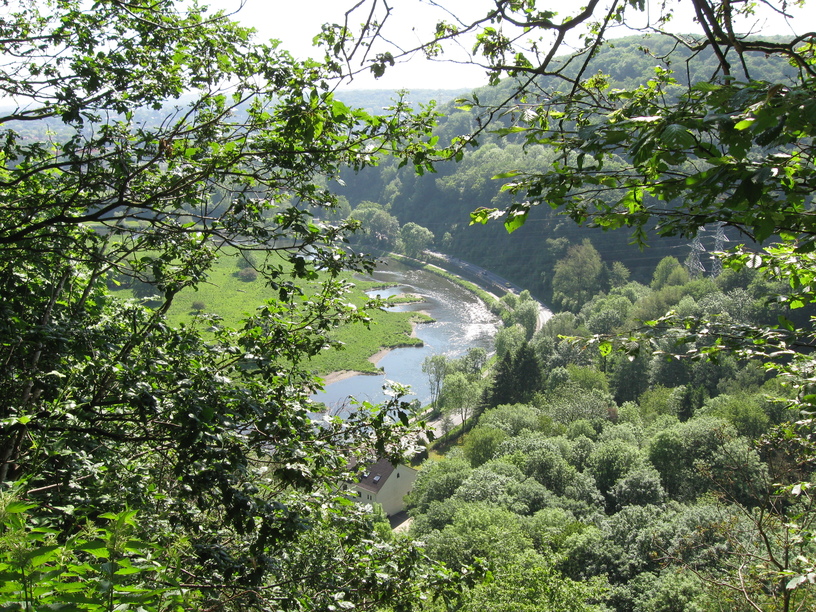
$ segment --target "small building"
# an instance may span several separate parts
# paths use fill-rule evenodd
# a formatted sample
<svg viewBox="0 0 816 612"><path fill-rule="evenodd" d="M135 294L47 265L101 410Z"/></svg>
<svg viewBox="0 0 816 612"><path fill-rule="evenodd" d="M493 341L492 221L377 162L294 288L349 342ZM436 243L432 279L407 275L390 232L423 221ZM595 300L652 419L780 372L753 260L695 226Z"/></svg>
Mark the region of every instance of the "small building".
<svg viewBox="0 0 816 612"><path fill-rule="evenodd" d="M410 492L417 477L417 470L405 465L393 465L388 459L381 459L361 472L358 482L349 485L353 499L361 503L379 504L387 515L390 516L406 510L404 498Z"/></svg>

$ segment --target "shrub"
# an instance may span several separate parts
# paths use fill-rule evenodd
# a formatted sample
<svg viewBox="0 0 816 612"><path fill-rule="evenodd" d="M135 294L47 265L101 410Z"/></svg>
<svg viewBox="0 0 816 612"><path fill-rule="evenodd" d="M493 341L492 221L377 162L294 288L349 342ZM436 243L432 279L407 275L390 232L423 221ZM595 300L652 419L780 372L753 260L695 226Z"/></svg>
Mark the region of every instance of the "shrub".
<svg viewBox="0 0 816 612"><path fill-rule="evenodd" d="M237 267L242 270L250 268L256 268L256 258L254 254L250 252L242 252L239 256L236 263Z"/></svg>
<svg viewBox="0 0 816 612"><path fill-rule="evenodd" d="M258 275L257 271L252 268L248 267L240 270L237 274L239 279L245 282L252 282L256 280Z"/></svg>

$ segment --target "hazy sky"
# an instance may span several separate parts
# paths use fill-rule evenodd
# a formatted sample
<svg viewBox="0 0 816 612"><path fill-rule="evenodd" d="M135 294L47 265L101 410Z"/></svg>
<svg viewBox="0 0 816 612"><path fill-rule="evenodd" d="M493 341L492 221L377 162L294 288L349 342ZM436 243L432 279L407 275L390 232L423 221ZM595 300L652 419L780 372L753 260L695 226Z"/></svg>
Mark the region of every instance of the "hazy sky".
<svg viewBox="0 0 816 612"><path fill-rule="evenodd" d="M328 22L344 24L346 11L356 4L358 0L244 0L244 7L233 17L242 23L256 28L261 39L280 38L283 47L299 57L321 55L311 45L312 38L319 32L322 24ZM409 62L390 68L382 78L376 79L369 75L360 75L347 87L356 88L400 89L477 87L487 83L484 70L473 66L426 60L421 56L416 56ZM389 37L403 48L407 49L429 38L435 23L440 19L453 20L435 5L442 5L458 16L468 19L483 16L494 2L488 0L388 0L393 12L387 23ZM816 29L816 1L800 9L788 9L797 16L791 23L763 14L752 19L741 29L768 34L797 34ZM690 14L678 14L674 21L673 31L686 32L697 30ZM203 0L213 8L234 11L241 5L241 0ZM540 6L572 6L572 0L542 0ZM364 21L365 15L359 8L348 23L352 26ZM618 36L632 34L630 30L620 28L612 34ZM444 57L455 58L455 50L451 49ZM677 2L680 7L690 6L690 2ZM659 5L659 1L651 0L653 5Z"/></svg>
<svg viewBox="0 0 816 612"><path fill-rule="evenodd" d="M317 58L322 54L312 46L312 38L320 32L321 25L327 22L344 24L345 14L359 0L244 0L244 6L234 17L237 21L255 28L263 41L272 38L282 40L282 47L299 57L311 56ZM376 79L367 74L360 75L348 86L355 89L368 88L387 89L446 88L474 87L486 84L485 70L471 66L453 65L447 62L427 61L419 54L409 62L390 68L382 78ZM406 50L431 37L435 23L441 19L453 20L445 12L433 6L426 0L389 0L392 11L386 24L390 38ZM492 4L491 0L441 0L458 15L475 19L484 15ZM234 10L241 5L241 0L210 0L205 3L215 9ZM368 14L359 9L352 14L349 23L351 27L363 22Z"/></svg>

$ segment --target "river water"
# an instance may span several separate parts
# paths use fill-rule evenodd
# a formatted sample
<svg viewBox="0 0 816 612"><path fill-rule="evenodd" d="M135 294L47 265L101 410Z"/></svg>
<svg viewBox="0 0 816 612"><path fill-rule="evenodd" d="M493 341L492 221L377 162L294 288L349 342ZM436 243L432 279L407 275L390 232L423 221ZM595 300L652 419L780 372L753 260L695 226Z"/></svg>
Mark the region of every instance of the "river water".
<svg viewBox="0 0 816 612"><path fill-rule="evenodd" d="M416 335L423 340L424 346L393 349L376 364L385 372L381 375L356 375L326 386L324 391L313 396L313 400L325 403L331 411L337 411L347 404L350 395L360 401L376 403L387 400L382 387L388 380L411 386L411 393L405 400L419 399L423 405L430 403L431 395L429 382L422 370L423 360L429 355L443 354L451 358L461 357L470 347L482 347L491 353L493 349L493 340L500 322L476 296L444 278L423 270L412 269L390 260L375 271L373 279L397 286L370 292L372 296L379 295L383 297L405 293L419 295L424 302L396 306L390 309L401 311L423 311L431 316L436 322L417 324Z"/></svg>

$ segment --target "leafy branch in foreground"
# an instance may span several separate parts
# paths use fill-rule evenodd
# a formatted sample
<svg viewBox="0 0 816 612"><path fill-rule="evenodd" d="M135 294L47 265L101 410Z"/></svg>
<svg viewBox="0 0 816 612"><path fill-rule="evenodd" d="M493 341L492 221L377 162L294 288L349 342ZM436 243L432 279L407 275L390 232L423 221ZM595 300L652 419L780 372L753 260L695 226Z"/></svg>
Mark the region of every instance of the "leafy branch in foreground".
<svg viewBox="0 0 816 612"><path fill-rule="evenodd" d="M168 0L96 3L51 0L42 3L10 2L0 30L5 52L0 88L17 106L0 114L0 363L0 486L19 500L2 536L21 543L22 557L3 556L12 585L0 595L9 606L49 604L72 587L83 597L76 609L112 609L141 593L144 609L200 605L209 609L329 609L329 605L410 609L417 595L445 579L411 541L398 541L389 553L373 529L371 515L344 502L341 492L358 467L378 456L399 460L410 453L424 424L407 422L405 405L398 397L384 406L362 406L343 420L317 423L309 395L320 383L308 370L308 359L332 345L328 332L341 323L367 320L348 300L341 271L369 271L374 262L346 247L354 222L324 223L314 211L333 207L336 199L325 187L343 167L361 168L390 153L426 169L433 111L412 112L400 98L388 116L376 117L344 104L329 91L333 70L254 41L251 32L214 13ZM249 255L270 297L235 326L202 315L188 325L169 326L165 316L182 291L206 283L215 260L239 252ZM113 554L87 544L116 535L105 520L128 532L135 543ZM138 282L142 299L124 300L111 287ZM389 577L406 588L381 590L373 576ZM311 556L322 563L288 562Z"/></svg>

